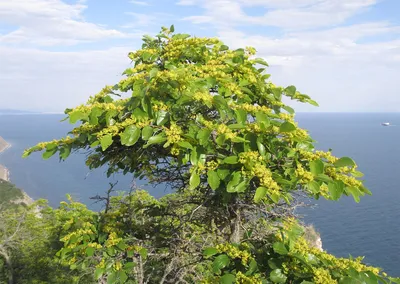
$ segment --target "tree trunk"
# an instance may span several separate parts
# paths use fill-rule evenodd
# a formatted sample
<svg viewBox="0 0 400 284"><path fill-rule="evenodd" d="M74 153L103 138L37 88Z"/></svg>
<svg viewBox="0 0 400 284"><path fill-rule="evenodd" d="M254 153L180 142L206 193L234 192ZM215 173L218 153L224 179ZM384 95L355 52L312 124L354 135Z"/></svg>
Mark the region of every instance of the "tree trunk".
<svg viewBox="0 0 400 284"><path fill-rule="evenodd" d="M232 220L231 218L230 232L231 230L230 238L230 242L233 243L240 243L242 238L241 221L241 213L239 209L238 208L233 210L232 210L230 215L231 215Z"/></svg>
<svg viewBox="0 0 400 284"><path fill-rule="evenodd" d="M0 253L3 257L6 265L8 269L8 284L13 284L15 283L14 276L14 272L11 258L8 254L4 252L0 252Z"/></svg>

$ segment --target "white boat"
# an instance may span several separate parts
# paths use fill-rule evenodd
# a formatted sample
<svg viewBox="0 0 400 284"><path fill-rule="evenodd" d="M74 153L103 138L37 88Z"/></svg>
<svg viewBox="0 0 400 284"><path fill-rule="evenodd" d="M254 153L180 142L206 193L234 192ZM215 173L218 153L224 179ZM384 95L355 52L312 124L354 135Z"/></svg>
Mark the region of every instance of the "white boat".
<svg viewBox="0 0 400 284"><path fill-rule="evenodd" d="M390 126L390 123L388 122L384 122L386 123L382 123L382 126Z"/></svg>

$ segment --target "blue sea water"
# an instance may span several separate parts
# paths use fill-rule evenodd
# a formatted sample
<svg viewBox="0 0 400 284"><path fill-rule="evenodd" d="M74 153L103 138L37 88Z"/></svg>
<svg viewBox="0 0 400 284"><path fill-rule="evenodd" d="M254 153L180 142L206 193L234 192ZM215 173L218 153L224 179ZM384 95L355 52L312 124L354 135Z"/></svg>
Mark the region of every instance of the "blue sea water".
<svg viewBox="0 0 400 284"><path fill-rule="evenodd" d="M317 148L323 150L333 149L333 153L338 156L349 156L355 159L360 169L365 175L364 179L367 187L373 192L373 196L365 196L358 205L351 197L346 197L337 202L322 200L314 201L315 207L301 210L306 223L312 223L321 234L324 249L333 254L344 257L364 255L366 263L384 268L387 273L400 277L400 113L387 113L383 114L373 113L301 113L296 115L300 126L309 130L311 135L317 142ZM117 189L128 189L132 183L131 177L118 175L109 180L105 178L104 169L89 171L84 164L84 154L74 154L65 162L59 162L56 156L47 161L42 160L40 154L34 154L27 159L22 159L21 155L24 149L39 142L62 137L72 128L67 122L59 123L64 115L0 115L0 135L12 144L12 147L0 155L0 164L6 165L11 173L11 181L24 190L33 198L47 198L52 206L56 206L60 201L65 200L65 194L70 193L77 199L92 207L96 207L89 198L97 194L104 194L108 187L108 182L119 180ZM153 195L158 196L165 194L166 189L161 187L155 188L146 186ZM393 126L383 127L380 122L390 122ZM137 185L143 186L143 182L137 182Z"/></svg>

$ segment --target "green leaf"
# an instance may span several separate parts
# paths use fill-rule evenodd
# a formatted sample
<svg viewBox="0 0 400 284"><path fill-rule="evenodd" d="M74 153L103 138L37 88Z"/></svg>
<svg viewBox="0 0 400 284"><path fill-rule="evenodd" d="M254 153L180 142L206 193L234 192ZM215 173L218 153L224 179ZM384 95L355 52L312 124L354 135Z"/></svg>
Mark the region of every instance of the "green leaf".
<svg viewBox="0 0 400 284"><path fill-rule="evenodd" d="M96 107L94 107L91 111L89 115L89 123L93 125L97 125L98 123L98 118L103 112L100 108Z"/></svg>
<svg viewBox="0 0 400 284"><path fill-rule="evenodd" d="M237 164L238 162L238 157L236 156L230 156L226 158L222 161L225 163L228 164Z"/></svg>
<svg viewBox="0 0 400 284"><path fill-rule="evenodd" d="M257 112L256 115L256 120L261 123L264 123L265 127L266 126L270 125L270 119L265 113L261 112Z"/></svg>
<svg viewBox="0 0 400 284"><path fill-rule="evenodd" d="M153 135L153 128L150 126L145 126L142 130L142 139L146 141Z"/></svg>
<svg viewBox="0 0 400 284"><path fill-rule="evenodd" d="M285 283L287 278L285 274L282 273L281 269L274 269L270 274L270 278L273 283Z"/></svg>
<svg viewBox="0 0 400 284"><path fill-rule="evenodd" d="M125 271L122 270L118 272L119 280L120 278L121 283L125 283L128 278L128 277Z"/></svg>
<svg viewBox="0 0 400 284"><path fill-rule="evenodd" d="M209 139L211 134L211 130L205 128L200 130L197 135L197 139L199 140L200 145L205 146L209 144Z"/></svg>
<svg viewBox="0 0 400 284"><path fill-rule="evenodd" d="M354 161L351 158L347 157L343 157L341 158L334 163L334 166L337 167L344 167L349 166L347 167L352 167L356 165Z"/></svg>
<svg viewBox="0 0 400 284"><path fill-rule="evenodd" d="M221 278L220 283L225 284L231 284L235 283L236 279L236 277L232 274L224 274Z"/></svg>
<svg viewBox="0 0 400 284"><path fill-rule="evenodd" d="M328 183L328 189L331 196L334 201L339 200L344 190L343 186L341 186L337 183L332 182Z"/></svg>
<svg viewBox="0 0 400 284"><path fill-rule="evenodd" d="M143 52L143 53L141 57L143 60L144 61L148 61L152 55L150 52Z"/></svg>
<svg viewBox="0 0 400 284"><path fill-rule="evenodd" d="M169 117L169 113L163 110L162 110L158 112L157 115L156 123L158 126L162 126L163 125L168 121Z"/></svg>
<svg viewBox="0 0 400 284"><path fill-rule="evenodd" d="M71 147L70 145L66 145L61 148L60 149L60 158L64 159L63 160L67 159L71 152Z"/></svg>
<svg viewBox="0 0 400 284"><path fill-rule="evenodd" d="M200 177L194 170L191 175L189 183L190 185L190 189L192 190L196 188L200 185Z"/></svg>
<svg viewBox="0 0 400 284"><path fill-rule="evenodd" d="M104 272L104 268L96 268L94 275L96 280L97 280L103 276Z"/></svg>
<svg viewBox="0 0 400 284"><path fill-rule="evenodd" d="M289 85L286 89L285 87L285 93L290 96L294 96L296 93L296 87L292 85L290 87Z"/></svg>
<svg viewBox="0 0 400 284"><path fill-rule="evenodd" d="M274 252L275 252L281 255L287 255L288 253L288 251L284 243L280 242L276 242L273 244L273 248Z"/></svg>
<svg viewBox="0 0 400 284"><path fill-rule="evenodd" d="M155 77L158 73L159 69L155 67L151 69L149 73L150 77L150 79ZM144 110L146 111L146 109L144 106Z"/></svg>
<svg viewBox="0 0 400 284"><path fill-rule="evenodd" d="M281 197L279 193L271 193L273 194L269 194L269 196L272 200L273 202L278 203L280 201L280 197Z"/></svg>
<svg viewBox="0 0 400 284"><path fill-rule="evenodd" d="M131 126L126 127L123 133L121 135L120 133L121 140L121 144L127 146L131 146L135 144L138 140L140 136L141 132L141 130L134 125L129 125Z"/></svg>
<svg viewBox="0 0 400 284"><path fill-rule="evenodd" d="M218 256L214 259L213 264L214 265L212 265L214 273L220 273L220 270L229 265L230 261L229 257L225 254L223 254Z"/></svg>
<svg viewBox="0 0 400 284"><path fill-rule="evenodd" d="M237 171L232 174L231 175L231 179L227 186L227 192L228 192L232 193L237 191L236 185L237 186L239 184L241 177L241 173Z"/></svg>
<svg viewBox="0 0 400 284"><path fill-rule="evenodd" d="M181 141L177 143L180 147L193 150L193 146L187 141Z"/></svg>
<svg viewBox="0 0 400 284"><path fill-rule="evenodd" d="M293 124L289 122L285 122L281 124L279 131L282 132L291 132L295 130L296 130L296 126Z"/></svg>
<svg viewBox="0 0 400 284"><path fill-rule="evenodd" d="M88 115L81 111L75 111L69 114L69 121L71 124L75 124L78 120L82 120L87 119Z"/></svg>
<svg viewBox="0 0 400 284"><path fill-rule="evenodd" d="M316 179L320 181L322 181L328 183L332 181L332 180L333 179L328 176L324 174L320 174L318 175L317 175Z"/></svg>
<svg viewBox="0 0 400 284"><path fill-rule="evenodd" d="M318 194L320 191L320 187L319 183L315 181L312 181L307 184L308 189L314 194Z"/></svg>
<svg viewBox="0 0 400 284"><path fill-rule="evenodd" d="M136 266L136 263L134 262L126 262L124 266L125 271L126 270L129 270Z"/></svg>
<svg viewBox="0 0 400 284"><path fill-rule="evenodd" d="M218 172L212 171L208 171L207 175L208 177L207 181L211 188L214 190L218 189L218 188L220 184L220 179L217 173Z"/></svg>
<svg viewBox="0 0 400 284"><path fill-rule="evenodd" d="M172 34L175 30L174 25L171 25L169 31L170 29L170 31Z"/></svg>
<svg viewBox="0 0 400 284"><path fill-rule="evenodd" d="M212 247L208 248L206 248L203 252L203 256L207 258L214 255L218 253L218 250L216 248Z"/></svg>
<svg viewBox="0 0 400 284"><path fill-rule="evenodd" d="M265 66L269 66L267 62L262 58L255 58L253 61L258 64L264 65Z"/></svg>
<svg viewBox="0 0 400 284"><path fill-rule="evenodd" d="M240 124L245 124L247 120L247 112L245 110L239 109L237 110L235 110L236 118L237 122Z"/></svg>
<svg viewBox="0 0 400 284"><path fill-rule="evenodd" d="M150 137L147 143L144 147L145 148L146 148L151 145L156 144L160 144L166 141L167 139L166 137L161 135L156 135L158 136L154 136Z"/></svg>
<svg viewBox="0 0 400 284"><path fill-rule="evenodd" d="M294 114L295 113L294 109L290 107L285 105L286 106L282 106L282 108L288 112L290 114Z"/></svg>
<svg viewBox="0 0 400 284"><path fill-rule="evenodd" d="M100 139L101 148L102 146L102 151L105 151L108 147L112 145L113 141L112 136L111 134L108 134L104 136Z"/></svg>
<svg viewBox="0 0 400 284"><path fill-rule="evenodd" d="M345 190L352 195L356 203L359 203L360 201L360 190L359 192L358 188L354 187L346 187Z"/></svg>
<svg viewBox="0 0 400 284"><path fill-rule="evenodd" d="M95 248L91 247L87 247L86 250L86 252L87 256L91 257L91 255L92 257L95 251Z"/></svg>
<svg viewBox="0 0 400 284"><path fill-rule="evenodd" d="M146 248L141 248L139 251L140 256L144 259L146 259L148 254L148 252Z"/></svg>
<svg viewBox="0 0 400 284"><path fill-rule="evenodd" d="M317 102L311 99L307 99L307 102L310 103L310 104L318 107L319 105Z"/></svg>
<svg viewBox="0 0 400 284"><path fill-rule="evenodd" d="M362 172L358 171L354 170L356 171L354 171L351 173L354 177L358 177L359 178L364 176L364 174Z"/></svg>
<svg viewBox="0 0 400 284"><path fill-rule="evenodd" d="M324 166L323 162L319 159L312 161L309 163L310 167L310 171L315 175L322 174L324 173Z"/></svg>
<svg viewBox="0 0 400 284"><path fill-rule="evenodd" d="M254 201L255 203L259 203L266 195L268 190L266 187L258 187L256 190L256 192L254 196Z"/></svg>
<svg viewBox="0 0 400 284"><path fill-rule="evenodd" d="M111 272L113 273L110 273L107 279L107 284L115 284L115 283L117 279L117 273L115 272Z"/></svg>
<svg viewBox="0 0 400 284"><path fill-rule="evenodd" d="M48 149L42 154L42 158L45 160L49 159L51 157L57 152L57 148L52 148L54 149Z"/></svg>
<svg viewBox="0 0 400 284"><path fill-rule="evenodd" d="M230 50L228 49L230 48L226 45L222 45L219 50L222 51Z"/></svg>
<svg viewBox="0 0 400 284"><path fill-rule="evenodd" d="M218 175L221 180L225 180L226 178L230 173L231 172L227 169L218 169L217 172Z"/></svg>
<svg viewBox="0 0 400 284"><path fill-rule="evenodd" d="M244 180L238 184L235 188L235 192L242 193L240 192L245 192L245 191L247 187L249 182L247 181L249 180L244 179L246 180Z"/></svg>

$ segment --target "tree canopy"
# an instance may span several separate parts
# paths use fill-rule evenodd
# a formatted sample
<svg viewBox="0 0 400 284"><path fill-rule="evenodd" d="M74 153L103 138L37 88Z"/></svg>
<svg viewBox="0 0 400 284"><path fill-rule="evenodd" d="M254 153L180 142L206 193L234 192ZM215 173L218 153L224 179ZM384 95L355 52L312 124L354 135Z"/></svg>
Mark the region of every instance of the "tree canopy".
<svg viewBox="0 0 400 284"><path fill-rule="evenodd" d="M102 212L92 212L83 205L72 200L62 204L57 213L63 226L60 232L64 246L58 254L63 263L76 270L89 270L100 283L387 283L397 280L388 277L377 268L366 266L361 259L341 259L314 248L304 236L304 229L292 213L298 195L303 194L316 199L321 197L336 201L343 195L350 195L358 202L361 196L371 193L363 184L356 163L349 157L334 157L331 152L316 151L312 140L307 131L299 127L294 118L294 110L284 102L288 99L318 105L310 97L299 92L294 86L280 87L271 82L266 71L267 63L261 58L255 58L255 48L248 47L232 50L218 39L192 37L187 34L176 34L172 25L154 37L144 36L142 49L128 54L134 65L123 72L124 77L115 85L107 86L85 104L65 111L71 124L79 123L65 138L41 143L25 151L25 157L36 151L43 151L43 157L48 158L57 153L64 161L73 151L84 150L88 153L86 163L90 169L106 166L108 175L119 172L172 188L174 192L156 200L146 192L137 190L115 197L107 197L106 209Z"/></svg>

